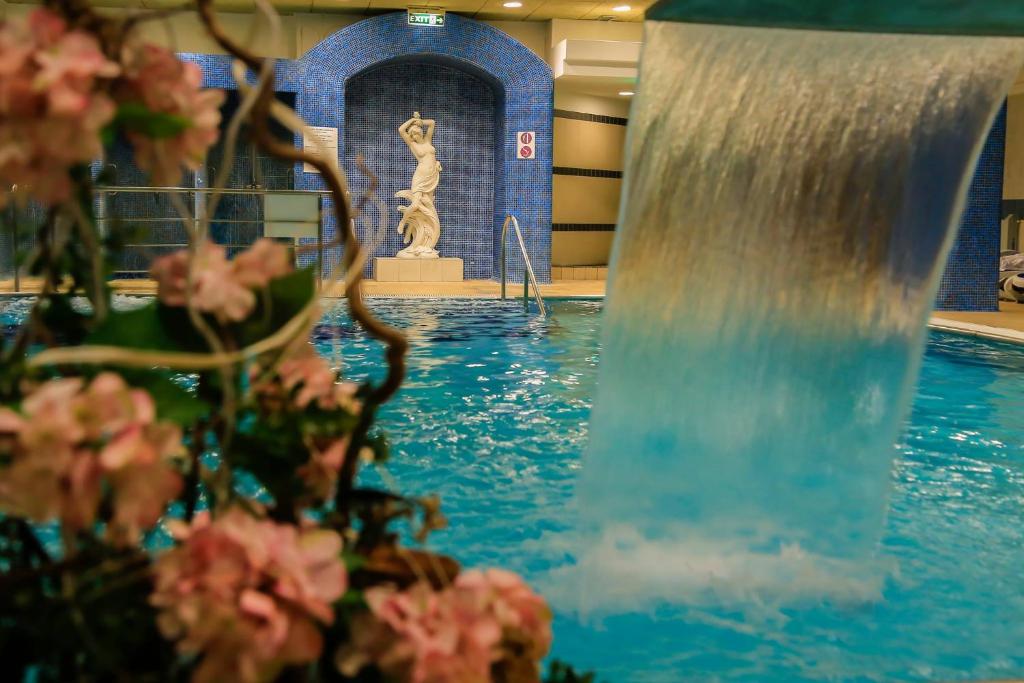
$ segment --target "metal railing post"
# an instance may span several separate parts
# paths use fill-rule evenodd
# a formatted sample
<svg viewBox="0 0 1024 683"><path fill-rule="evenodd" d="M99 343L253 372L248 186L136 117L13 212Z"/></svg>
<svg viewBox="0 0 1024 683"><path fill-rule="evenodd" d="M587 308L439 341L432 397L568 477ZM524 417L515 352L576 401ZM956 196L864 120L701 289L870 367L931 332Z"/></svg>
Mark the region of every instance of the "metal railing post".
<svg viewBox="0 0 1024 683"><path fill-rule="evenodd" d="M12 241L11 260L14 273L14 292L19 294L21 290L20 275L20 266L18 257L18 253L20 244L20 236L18 228L18 219L16 207L16 203L12 200L9 205L12 229Z"/></svg>
<svg viewBox="0 0 1024 683"><path fill-rule="evenodd" d="M506 250L505 245L508 227L510 223L515 231L516 236L524 262L523 282L524 286L524 306L528 311L529 287L533 283L535 296L541 316L546 316L546 308L537 283L518 222L514 215L509 214L503 223L501 237L501 298L506 299Z"/></svg>
<svg viewBox="0 0 1024 683"><path fill-rule="evenodd" d="M523 287L524 285L523 298L524 310L528 311L529 307L529 281L526 275L525 269L524 267L523 280Z"/></svg>
<svg viewBox="0 0 1024 683"><path fill-rule="evenodd" d="M507 274L506 259L506 251L507 229L512 216L510 215L504 220L501 233L500 256L501 295L501 299L506 299L506 278Z"/></svg>

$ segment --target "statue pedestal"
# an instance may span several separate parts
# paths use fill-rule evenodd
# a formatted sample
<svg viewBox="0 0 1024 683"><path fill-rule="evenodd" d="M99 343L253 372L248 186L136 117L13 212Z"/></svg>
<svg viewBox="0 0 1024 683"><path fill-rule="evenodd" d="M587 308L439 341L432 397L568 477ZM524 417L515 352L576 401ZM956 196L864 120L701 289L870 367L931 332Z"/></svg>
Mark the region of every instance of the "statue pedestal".
<svg viewBox="0 0 1024 683"><path fill-rule="evenodd" d="M456 258L411 259L390 257L388 258L374 258L374 280L382 282L463 282L463 259Z"/></svg>

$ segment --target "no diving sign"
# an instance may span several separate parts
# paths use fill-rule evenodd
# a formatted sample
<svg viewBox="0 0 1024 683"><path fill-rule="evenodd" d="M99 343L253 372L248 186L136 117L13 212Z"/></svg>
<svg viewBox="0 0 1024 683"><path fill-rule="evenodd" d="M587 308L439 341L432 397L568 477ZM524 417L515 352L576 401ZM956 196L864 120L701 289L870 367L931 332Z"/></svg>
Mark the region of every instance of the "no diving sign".
<svg viewBox="0 0 1024 683"><path fill-rule="evenodd" d="M536 154L536 140L535 133L531 131L525 131L516 133L517 159L534 159Z"/></svg>

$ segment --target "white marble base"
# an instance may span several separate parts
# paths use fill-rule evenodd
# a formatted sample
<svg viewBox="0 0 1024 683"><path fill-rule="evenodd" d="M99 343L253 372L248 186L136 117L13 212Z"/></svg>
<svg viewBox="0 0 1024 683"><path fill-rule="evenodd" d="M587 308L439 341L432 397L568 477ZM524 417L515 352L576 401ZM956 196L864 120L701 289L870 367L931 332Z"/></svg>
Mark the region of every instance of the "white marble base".
<svg viewBox="0 0 1024 683"><path fill-rule="evenodd" d="M374 280L382 282L460 282L464 281L463 272L463 260L459 258L433 258L415 259L391 257L389 258L374 258Z"/></svg>

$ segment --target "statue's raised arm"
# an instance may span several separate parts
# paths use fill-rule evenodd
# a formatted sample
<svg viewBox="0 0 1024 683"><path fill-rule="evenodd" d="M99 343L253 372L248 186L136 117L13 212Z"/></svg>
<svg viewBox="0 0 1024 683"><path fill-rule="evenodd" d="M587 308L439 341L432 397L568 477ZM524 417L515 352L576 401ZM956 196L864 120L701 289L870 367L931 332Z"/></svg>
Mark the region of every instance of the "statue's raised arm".
<svg viewBox="0 0 1024 683"><path fill-rule="evenodd" d="M419 112L414 112L413 116L402 124L399 128L399 134L406 143L410 145L414 142L418 142L412 130L415 125L416 131L421 137L423 134L423 129L420 127L425 123L421 120ZM434 121L430 121L429 133L432 137Z"/></svg>
<svg viewBox="0 0 1024 683"><path fill-rule="evenodd" d="M433 119L420 119L421 127L426 126L424 136L425 141L432 144L432 140L435 128L436 121Z"/></svg>

